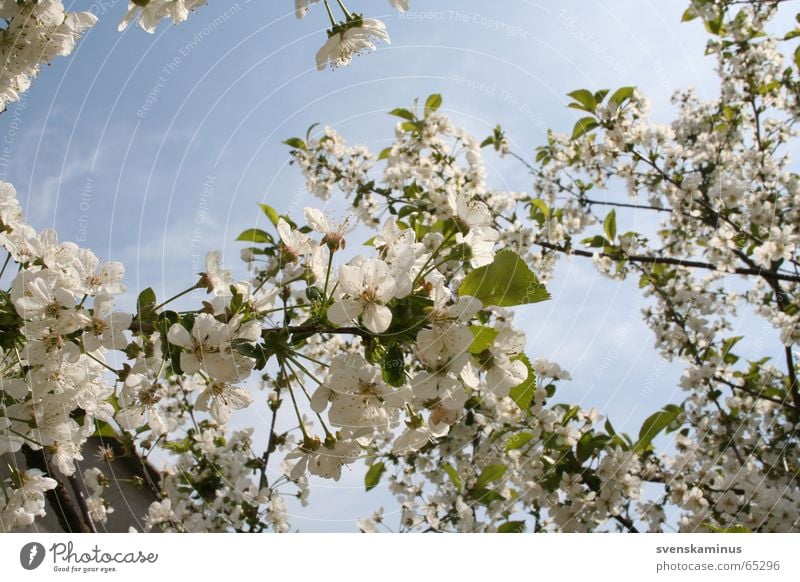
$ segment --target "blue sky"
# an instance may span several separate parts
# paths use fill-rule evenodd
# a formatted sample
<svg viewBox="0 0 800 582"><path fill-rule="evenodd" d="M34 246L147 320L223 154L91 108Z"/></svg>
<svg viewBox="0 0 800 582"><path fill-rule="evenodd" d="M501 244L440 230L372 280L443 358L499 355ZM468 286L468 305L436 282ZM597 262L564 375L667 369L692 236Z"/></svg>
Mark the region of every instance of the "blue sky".
<svg viewBox="0 0 800 582"><path fill-rule="evenodd" d="M104 259L124 261L130 291L152 285L160 298L185 288L194 279L206 251L224 248L227 263L244 276L235 236L258 221L258 201L299 215L304 205L321 204L304 193L300 173L288 164L287 148L280 142L319 121L336 127L347 139L380 150L392 136L394 122L385 112L436 92L444 95L444 110L481 137L500 122L516 150L530 157L549 127L567 132L578 113L566 108L568 91L636 85L651 98L653 119L670 120L669 96L675 89L693 86L702 97L716 94L713 62L702 55L706 36L699 23L679 23L687 2L644 0L538 2L509 0L503 2L412 0L413 11L400 17L385 0L352 0L350 8L384 19L393 42L337 71L315 69L314 54L324 40L325 12L317 5L303 22L295 20L289 1L212 0L180 27L163 26L152 36L135 27L121 34L115 29L127 3L117 0L73 1L72 10L91 10L102 18L73 55L46 68L23 100L0 117L0 131L11 149L9 166L0 169L18 190L30 222L38 228L54 226L63 238L91 247ZM521 310L531 356L551 358L570 370L574 380L563 387L562 398L605 410L619 428L635 433L646 415L681 396L676 388L680 367L664 364L653 350L653 336L640 320L636 282L621 285L597 278L589 262L563 262L551 287L554 300ZM353 521L388 499L379 489L364 497L360 471L353 471L339 483L323 483L315 501L292 521L303 530L351 530ZM529 189L529 181L519 167L490 158L490 181L496 188ZM645 216L628 214L629 226L642 225Z"/></svg>

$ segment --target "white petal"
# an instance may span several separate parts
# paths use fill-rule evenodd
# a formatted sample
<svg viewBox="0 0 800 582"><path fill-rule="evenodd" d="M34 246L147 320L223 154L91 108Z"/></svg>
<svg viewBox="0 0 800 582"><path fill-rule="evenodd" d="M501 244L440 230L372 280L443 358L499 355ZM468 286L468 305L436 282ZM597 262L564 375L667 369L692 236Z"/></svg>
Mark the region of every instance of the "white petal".
<svg viewBox="0 0 800 582"><path fill-rule="evenodd" d="M339 44L340 40L340 35L336 34L330 37L329 37L325 44L320 48L316 55L317 70L324 70L331 56L335 51Z"/></svg>
<svg viewBox="0 0 800 582"><path fill-rule="evenodd" d="M330 398L331 392L325 385L321 385L313 394L310 400L311 409L315 412L321 414L326 408Z"/></svg>
<svg viewBox="0 0 800 582"><path fill-rule="evenodd" d="M231 408L223 398L219 397L216 397L212 399L209 411L212 417L220 424L226 424L230 418L231 412Z"/></svg>
<svg viewBox="0 0 800 582"><path fill-rule="evenodd" d="M323 212L317 209L309 207L305 207L304 210L304 215L309 226L315 231L322 234L326 234L330 228L329 223Z"/></svg>
<svg viewBox="0 0 800 582"><path fill-rule="evenodd" d="M184 348L191 349L193 346L192 338L187 329L180 324L177 323L172 325L168 331L167 339L170 343Z"/></svg>
<svg viewBox="0 0 800 582"><path fill-rule="evenodd" d="M392 312L388 307L372 303L367 306L363 314L363 320L366 328L375 333L383 333L390 326L392 319Z"/></svg>
<svg viewBox="0 0 800 582"><path fill-rule="evenodd" d="M335 325L340 326L351 322L355 319L362 313L363 307L362 303L357 300L342 298L337 301L328 309L327 316L328 320Z"/></svg>
<svg viewBox="0 0 800 582"><path fill-rule="evenodd" d="M365 278L367 271L363 270L361 266L353 265L344 265L340 268L339 279L339 284L343 292L352 295L359 295L363 289Z"/></svg>

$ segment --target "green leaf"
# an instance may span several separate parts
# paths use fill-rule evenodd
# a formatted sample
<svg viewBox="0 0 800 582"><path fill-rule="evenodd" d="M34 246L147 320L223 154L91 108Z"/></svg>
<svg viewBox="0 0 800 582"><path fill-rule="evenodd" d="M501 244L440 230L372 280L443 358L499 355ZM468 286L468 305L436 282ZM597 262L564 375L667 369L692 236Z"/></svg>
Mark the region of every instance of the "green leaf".
<svg viewBox="0 0 800 582"><path fill-rule="evenodd" d="M389 159L388 158L391 152L392 147L388 147L383 149L380 153L378 157L378 161L379 160Z"/></svg>
<svg viewBox="0 0 800 582"><path fill-rule="evenodd" d="M724 118L729 122L733 122L738 114L738 110L735 108L728 105L724 105L722 109L722 113Z"/></svg>
<svg viewBox="0 0 800 582"><path fill-rule="evenodd" d="M516 434L509 438L507 442L505 447L506 451L515 450L521 448L531 440L533 439L534 435L529 432L522 432Z"/></svg>
<svg viewBox="0 0 800 582"><path fill-rule="evenodd" d="M470 326L470 329L473 334L473 341L468 350L471 354L478 354L490 348L493 344L498 332L496 328L485 326L479 326Z"/></svg>
<svg viewBox="0 0 800 582"><path fill-rule="evenodd" d="M545 201L539 198L530 200L531 204L543 214L545 218L550 218L550 209Z"/></svg>
<svg viewBox="0 0 800 582"><path fill-rule="evenodd" d="M426 115L439 109L443 101L441 94L431 94L427 99L425 105L425 111Z"/></svg>
<svg viewBox="0 0 800 582"><path fill-rule="evenodd" d="M715 35L719 35L723 34L725 30L723 24L723 15L721 11L720 13L715 19L711 20L705 20L705 26L707 31Z"/></svg>
<svg viewBox="0 0 800 582"><path fill-rule="evenodd" d="M458 490L462 490L462 482L457 472L453 466L449 463L445 463L442 467Z"/></svg>
<svg viewBox="0 0 800 582"><path fill-rule="evenodd" d="M509 249L505 249L496 254L494 261L489 265L475 269L466 276L459 287L459 294L472 296L482 301L484 305L501 306L505 307L540 302L550 298L549 294L520 256Z"/></svg>
<svg viewBox="0 0 800 582"><path fill-rule="evenodd" d="M365 483L366 491L369 491L373 489L378 485L383 474L386 468L384 462L381 462L371 465L365 476Z"/></svg>
<svg viewBox="0 0 800 582"><path fill-rule="evenodd" d="M683 411L682 408L676 405L667 405L661 410L655 413L646 419L641 427L638 440L635 446L635 451L639 453L645 452L650 446L654 438L672 424L680 415Z"/></svg>
<svg viewBox="0 0 800 582"><path fill-rule="evenodd" d="M137 299L137 314L142 315L152 312L157 303L156 294L152 288L148 287L140 293Z"/></svg>
<svg viewBox="0 0 800 582"><path fill-rule="evenodd" d="M525 521L508 521L498 526L497 533L524 533L525 529Z"/></svg>
<svg viewBox="0 0 800 582"><path fill-rule="evenodd" d="M594 95L595 102L598 104L602 103L603 100L608 93L610 91L607 89L601 89L603 90L598 90Z"/></svg>
<svg viewBox="0 0 800 582"><path fill-rule="evenodd" d="M698 17L697 13L691 5L690 7L685 10L682 16L681 22L687 22L693 20Z"/></svg>
<svg viewBox="0 0 800 582"><path fill-rule="evenodd" d="M280 217L278 213L275 209L270 206L266 204L259 204L259 206L264 213L275 227L278 224Z"/></svg>
<svg viewBox="0 0 800 582"><path fill-rule="evenodd" d="M487 506L496 501L503 501L505 498L497 491L485 488L477 488L471 490L470 493L471 497L476 500L476 502Z"/></svg>
<svg viewBox="0 0 800 582"><path fill-rule="evenodd" d="M616 237L617 231L615 210L611 210L604 220L604 229L605 233L609 240L609 241L613 241Z"/></svg>
<svg viewBox="0 0 800 582"><path fill-rule="evenodd" d="M598 235L581 240L582 244L591 248L602 248L606 246L610 245L610 241L608 241L603 237Z"/></svg>
<svg viewBox="0 0 800 582"><path fill-rule="evenodd" d="M582 463L589 459L595 452L603 449L613 437L602 434L585 433L579 440L576 446L576 458Z"/></svg>
<svg viewBox="0 0 800 582"><path fill-rule="evenodd" d="M499 464L493 464L486 467L479 476L475 485L475 489L485 488L489 484L502 478L506 471L506 466Z"/></svg>
<svg viewBox="0 0 800 582"><path fill-rule="evenodd" d="M521 354L517 359L521 361L526 365L528 372L528 376L524 382L517 386L511 389L509 395L516 404L524 411L528 411L530 407L536 388L536 380L535 373L529 360L525 354Z"/></svg>
<svg viewBox="0 0 800 582"><path fill-rule="evenodd" d="M295 138L290 138L284 141L283 143L295 149L306 150L307 148L305 143L302 139L294 137Z"/></svg>
<svg viewBox="0 0 800 582"><path fill-rule="evenodd" d="M410 111L406 109L402 108L397 108L390 111L389 114L394 116L399 117L408 121L416 121L416 116Z"/></svg>
<svg viewBox="0 0 800 582"><path fill-rule="evenodd" d="M797 48L795 51L794 56L794 60L797 67L800 68L800 46L799 44Z"/></svg>
<svg viewBox="0 0 800 582"><path fill-rule="evenodd" d="M255 243L269 243L273 242L272 236L260 229L251 228L244 231L238 236L237 241L243 241Z"/></svg>
<svg viewBox="0 0 800 582"><path fill-rule="evenodd" d="M571 137L572 141L576 139L599 126L599 124L595 118L591 117L585 117L578 120L575 125Z"/></svg>
<svg viewBox="0 0 800 582"><path fill-rule="evenodd" d="M589 91L585 89L580 89L568 93L568 96L572 97L581 107L574 107L590 112L594 112L597 107L597 102L594 95ZM574 104L569 105L573 106Z"/></svg>
<svg viewBox="0 0 800 582"><path fill-rule="evenodd" d="M634 87L626 86L628 87L623 87L616 90L609 99L609 103L613 103L619 106L620 105L633 96L635 89Z"/></svg>
<svg viewBox="0 0 800 582"><path fill-rule="evenodd" d="M111 425L103 421L96 420L96 429L93 436L114 439L118 437L117 433Z"/></svg>
<svg viewBox="0 0 800 582"><path fill-rule="evenodd" d="M382 375L385 382L391 386L398 387L404 385L405 375L405 363L403 351L399 345L395 344L387 350L382 362Z"/></svg>
<svg viewBox="0 0 800 582"><path fill-rule="evenodd" d="M735 336L727 339L723 341L721 348L721 353L723 357L724 362L731 365L736 363L740 358L731 352L731 351L736 344L743 339L743 336Z"/></svg>

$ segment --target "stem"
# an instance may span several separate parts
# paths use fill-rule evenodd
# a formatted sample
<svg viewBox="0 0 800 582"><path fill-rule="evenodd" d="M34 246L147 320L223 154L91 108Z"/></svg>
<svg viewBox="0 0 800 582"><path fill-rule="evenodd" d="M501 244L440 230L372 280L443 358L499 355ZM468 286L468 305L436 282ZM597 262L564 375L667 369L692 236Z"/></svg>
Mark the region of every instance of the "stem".
<svg viewBox="0 0 800 582"><path fill-rule="evenodd" d="M323 428L327 438L328 437L333 436L331 432L325 423L321 415L315 411L314 411ZM321 382L303 368L297 361L290 357L291 361L292 361L301 368L304 372L310 376L317 382L322 386L322 382ZM311 401L311 397L301 381L299 384L301 389L308 400ZM297 376L296 372L288 362L286 363L294 375Z"/></svg>
<svg viewBox="0 0 800 582"><path fill-rule="evenodd" d="M292 356L288 356L288 359L298 367L302 372L308 376L319 385L323 385L323 382L317 378L314 374L307 370L307 368L296 359Z"/></svg>
<svg viewBox="0 0 800 582"><path fill-rule="evenodd" d="M440 267L447 264L449 262L458 258L452 254L446 258L438 263L429 268L423 275L423 277L432 272L436 270ZM455 275L459 271L460 271L463 265L459 265L452 274Z"/></svg>
<svg viewBox="0 0 800 582"><path fill-rule="evenodd" d="M275 267L271 272L265 273L263 279L259 285L251 292L253 296L273 277L280 271L280 267Z"/></svg>
<svg viewBox="0 0 800 582"><path fill-rule="evenodd" d="M9 262L11 258L11 254L9 252L3 264L2 269L0 269L0 278L2 277Z"/></svg>
<svg viewBox="0 0 800 582"><path fill-rule="evenodd" d="M306 355L301 352L295 352L295 356L296 355L325 368L330 368L330 364L321 361Z"/></svg>
<svg viewBox="0 0 800 582"><path fill-rule="evenodd" d="M348 21L352 19L352 15L341 0L337 0L337 3L344 13Z"/></svg>
<svg viewBox="0 0 800 582"><path fill-rule="evenodd" d="M153 309L153 311L157 311L166 305L175 300L199 288L199 284L196 284L184 290L166 300L160 304L156 305Z"/></svg>
<svg viewBox="0 0 800 582"><path fill-rule="evenodd" d="M307 432L293 391L289 380L285 370L284 364L282 362L281 367L281 371L283 375L287 382L287 385L290 395L295 413L299 423L299 427L305 439L310 440L310 438Z"/></svg>
<svg viewBox="0 0 800 582"><path fill-rule="evenodd" d="M327 302L328 296L327 298L327 293L333 261L333 251L329 249L329 258L326 275L323 292L323 296Z"/></svg>
<svg viewBox="0 0 800 582"><path fill-rule="evenodd" d="M110 366L94 356L90 353L85 351L85 348L83 354L91 359L100 364L108 370L118 376L120 372L111 367Z"/></svg>
<svg viewBox="0 0 800 582"><path fill-rule="evenodd" d="M6 429L12 433L32 443L38 447L43 447L45 446L40 443L39 443L26 435L15 430L10 428Z"/></svg>
<svg viewBox="0 0 800 582"><path fill-rule="evenodd" d="M335 19L331 9L329 5L328 0L324 0L324 4L330 20L331 24L333 27L337 26L337 23Z"/></svg>
<svg viewBox="0 0 800 582"><path fill-rule="evenodd" d="M457 233L453 232L448 235L442 242L439 246L431 255L422 266L419 272L415 277L412 283L412 288L416 286L417 281L422 277L425 270L428 266L440 253L445 246Z"/></svg>
<svg viewBox="0 0 800 582"><path fill-rule="evenodd" d="M15 417L13 416L7 415L2 418L6 418L11 420L17 422L27 425L31 422L30 419L26 419Z"/></svg>

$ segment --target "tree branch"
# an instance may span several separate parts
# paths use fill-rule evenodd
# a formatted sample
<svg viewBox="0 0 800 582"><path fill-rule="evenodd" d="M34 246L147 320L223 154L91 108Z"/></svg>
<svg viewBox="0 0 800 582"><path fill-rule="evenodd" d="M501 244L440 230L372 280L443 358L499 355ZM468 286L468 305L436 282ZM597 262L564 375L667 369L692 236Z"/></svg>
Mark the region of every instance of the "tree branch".
<svg viewBox="0 0 800 582"><path fill-rule="evenodd" d="M274 447L275 439L275 431L278 407L272 410L272 417L270 425L267 447L262 456L262 465L260 469L260 486L265 488L269 487L269 482L266 473L270 457ZM280 391L276 391L277 398L280 398Z"/></svg>
<svg viewBox="0 0 800 582"><path fill-rule="evenodd" d="M330 328L317 323L312 325L291 326L274 328L270 328L262 330L265 333L276 333L285 332L291 334L311 334L322 333L346 335L355 335L367 339L372 337L370 333L360 328L356 327Z"/></svg>
<svg viewBox="0 0 800 582"><path fill-rule="evenodd" d="M65 533L89 533L91 529L84 523L80 514L76 509L63 484L50 470L43 450L35 451L24 445L22 449L28 467L38 469L57 482L56 489L48 490L45 494L48 502L54 510L59 523Z"/></svg>
<svg viewBox="0 0 800 582"><path fill-rule="evenodd" d="M624 526L630 533L639 533L639 530L635 527L633 523L629 518L619 515L615 515L614 518L617 522Z"/></svg>
<svg viewBox="0 0 800 582"><path fill-rule="evenodd" d="M699 268L727 274L752 275L760 276L768 280L779 281L786 281L800 283L800 277L794 275L765 270L757 268L737 268L732 271L721 271L713 264L701 261L687 260L669 257L657 257L638 255L625 255L621 257L603 252L593 252L577 249L568 249L562 246L544 242L535 242L538 246L566 254L593 258L595 254L613 259L622 259L636 263L647 264L666 264L694 268Z"/></svg>
<svg viewBox="0 0 800 582"><path fill-rule="evenodd" d="M73 475L69 476L68 480L78 504L78 506L82 515L84 524L88 527L91 533L97 533L97 530L91 517L82 486L78 480L74 472Z"/></svg>

